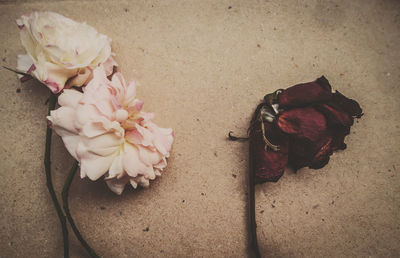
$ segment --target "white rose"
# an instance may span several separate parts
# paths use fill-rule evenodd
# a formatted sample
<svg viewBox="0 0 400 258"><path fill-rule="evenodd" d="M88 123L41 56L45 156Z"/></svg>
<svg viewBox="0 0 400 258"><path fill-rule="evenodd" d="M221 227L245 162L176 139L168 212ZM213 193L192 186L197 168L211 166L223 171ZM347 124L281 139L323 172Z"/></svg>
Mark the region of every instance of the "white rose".
<svg viewBox="0 0 400 258"><path fill-rule="evenodd" d="M113 66L117 65L112 57L111 48L110 44L111 40L107 36L97 32L94 28L84 23L79 23L74 21L59 14L51 12L34 12L29 15L24 15L16 21L20 31L20 35L22 44L27 51L27 55L19 55L17 69L28 73L35 77L42 82L54 93L58 93L66 86L81 86L87 83L90 79L92 74L92 70L102 63L108 75L112 74Z"/></svg>

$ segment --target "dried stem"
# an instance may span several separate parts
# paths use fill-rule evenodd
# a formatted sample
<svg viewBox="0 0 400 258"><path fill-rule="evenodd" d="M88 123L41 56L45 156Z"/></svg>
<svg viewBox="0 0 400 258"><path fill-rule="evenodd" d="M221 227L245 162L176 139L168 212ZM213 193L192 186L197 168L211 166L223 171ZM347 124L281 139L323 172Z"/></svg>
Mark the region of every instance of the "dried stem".
<svg viewBox="0 0 400 258"><path fill-rule="evenodd" d="M258 245L257 236L256 225L255 202L255 177L254 156L251 149L249 151L249 178L248 182L249 192L248 205L249 231L250 253L250 257L261 258L261 256ZM251 137L254 132L253 131L259 119L261 110L266 104L262 101L256 108L254 112L248 129L248 133L250 136L250 141L249 148L252 144L251 141L254 140L254 137Z"/></svg>
<svg viewBox="0 0 400 258"><path fill-rule="evenodd" d="M101 256L98 256L95 252L84 239L78 229L71 215L69 208L68 199L69 189L72 183L72 181L76 173L78 167L78 163L79 162L75 161L70 171L66 180L63 188L62 195L63 205L64 211L73 231L75 234L77 238L88 253L91 257L99 258Z"/></svg>
<svg viewBox="0 0 400 258"><path fill-rule="evenodd" d="M46 175L46 183L48 190L50 194L59 219L61 224L63 236L64 250L64 256L65 258L69 257L69 247L68 232L66 224L66 219L56 195L52 181L51 172L51 160L50 162L51 154L51 147L52 129L47 126L46 135L45 154L44 163ZM48 114L50 114L50 111L54 109L57 101L57 95L51 94L49 99L48 106Z"/></svg>
<svg viewBox="0 0 400 258"><path fill-rule="evenodd" d="M248 206L249 210L249 232L250 230L249 237L250 243L251 257L259 258L261 257L258 245L257 238L256 224L255 205L255 175L254 162L254 158L250 153L249 162L249 202Z"/></svg>
<svg viewBox="0 0 400 258"><path fill-rule="evenodd" d="M249 140L249 137L240 137L234 136L232 133L234 132L230 131L229 131L228 135L228 139L232 141L237 141L241 140L245 141Z"/></svg>

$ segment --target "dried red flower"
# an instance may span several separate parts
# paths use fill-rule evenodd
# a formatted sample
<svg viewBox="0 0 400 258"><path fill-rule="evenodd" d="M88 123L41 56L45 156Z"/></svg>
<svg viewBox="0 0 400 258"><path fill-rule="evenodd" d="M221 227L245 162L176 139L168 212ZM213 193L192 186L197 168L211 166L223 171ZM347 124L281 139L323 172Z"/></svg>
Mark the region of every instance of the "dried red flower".
<svg viewBox="0 0 400 258"><path fill-rule="evenodd" d="M329 162L330 155L337 150L346 148L344 141L345 136L349 134L354 118L362 116L362 110L357 102L346 97L337 91L333 92L331 86L326 78L322 76L313 82L295 85L285 90L278 90L271 94L266 95L263 102L257 106L252 118L249 129L249 138L242 138L233 136L229 133L230 140L250 140L249 161L250 168L249 179L249 229L250 249L252 257L261 257L257 242L255 210L255 184L269 181L276 182L283 175L285 167L290 164L295 170L307 166L314 169L321 168Z"/></svg>
<svg viewBox="0 0 400 258"><path fill-rule="evenodd" d="M337 91L333 93L331 86L326 78L322 76L313 82L295 85L285 90L281 90L266 96L264 103L260 104L253 118L252 125L250 129L250 154L252 158L255 177L255 183L262 183L268 181L276 182L282 175L287 164L296 169L308 167L315 169L321 168L328 163L330 155L337 150L346 148L344 141L345 136L349 134L354 118L362 116L362 110L357 102L346 97ZM263 107L269 107L265 115L262 111ZM274 150L274 145L280 148Z"/></svg>

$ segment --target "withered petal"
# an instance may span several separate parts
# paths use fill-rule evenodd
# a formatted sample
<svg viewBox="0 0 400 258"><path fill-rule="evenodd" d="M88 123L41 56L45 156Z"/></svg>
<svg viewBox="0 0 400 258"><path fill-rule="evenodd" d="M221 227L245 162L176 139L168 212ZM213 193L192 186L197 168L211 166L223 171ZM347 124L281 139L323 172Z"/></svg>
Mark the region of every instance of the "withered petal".
<svg viewBox="0 0 400 258"><path fill-rule="evenodd" d="M342 146L344 137L341 137L341 140L335 141L334 137L334 133L329 126L328 116L325 116L314 107L295 108L285 111L278 117L277 124L283 132L289 134L289 155L288 162L295 170L303 167L320 168L327 164L334 149L337 149ZM340 136L344 133L345 127L341 126L336 127L339 131L338 136ZM331 111L330 107L321 105L320 109L325 108L330 112ZM337 111L332 108L332 112Z"/></svg>
<svg viewBox="0 0 400 258"><path fill-rule="evenodd" d="M341 125L347 127L351 126L353 123L353 117L348 114L348 113L334 107L332 107L336 105L322 104L320 104L315 106L315 110L316 109L324 115L327 121L328 126L332 126Z"/></svg>
<svg viewBox="0 0 400 258"><path fill-rule="evenodd" d="M338 91L336 91L333 95L332 101L328 103L330 105L336 109L342 110L342 111L346 112L350 116L359 118L363 115L362 110L358 102L352 99L350 99L345 96Z"/></svg>
<svg viewBox="0 0 400 258"><path fill-rule="evenodd" d="M281 130L285 133L295 136L299 138L304 138L310 141L317 141L322 136L326 134L327 126L327 122L325 116L312 107L307 107L303 108L296 108L285 111L278 117L277 124Z"/></svg>
<svg viewBox="0 0 400 258"><path fill-rule="evenodd" d="M300 107L310 104L326 101L330 100L332 96L331 87L328 80L323 76L313 82L298 84L288 88L278 95L279 106L283 108Z"/></svg>
<svg viewBox="0 0 400 258"><path fill-rule="evenodd" d="M333 149L333 137L326 132L323 136L319 138L312 141L308 139L304 139L298 138L294 136L290 137L289 144L289 157L288 161L290 166L297 170L303 167L308 167L317 169L322 167L328 163L329 157L332 153Z"/></svg>
<svg viewBox="0 0 400 258"><path fill-rule="evenodd" d="M317 169L321 168L326 165L329 161L331 154L332 156L333 150L333 138L326 138L326 143L320 147L319 148L319 149L312 159L310 164L309 167L313 169Z"/></svg>
<svg viewBox="0 0 400 258"><path fill-rule="evenodd" d="M347 146L346 145L344 142L345 136L347 136L348 135L350 131L350 127L341 127L338 126L330 128L330 129L333 139L332 146L332 150L334 151L338 150L342 150L346 149Z"/></svg>
<svg viewBox="0 0 400 258"><path fill-rule="evenodd" d="M267 137L270 142L280 147L279 151L274 151L265 145L261 129L260 122L250 131L250 156L251 162L250 169L254 169L255 177L255 183L274 182L278 181L283 174L288 161L288 137L281 133L275 124L265 122L264 125Z"/></svg>

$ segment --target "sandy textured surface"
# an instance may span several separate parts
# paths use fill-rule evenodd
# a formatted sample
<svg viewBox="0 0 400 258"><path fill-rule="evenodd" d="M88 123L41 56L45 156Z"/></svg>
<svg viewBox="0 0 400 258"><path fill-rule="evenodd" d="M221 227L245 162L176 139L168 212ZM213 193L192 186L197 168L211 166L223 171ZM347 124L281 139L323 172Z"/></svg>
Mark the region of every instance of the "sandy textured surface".
<svg viewBox="0 0 400 258"><path fill-rule="evenodd" d="M145 110L156 112L156 122L161 126L174 128L176 137L168 167L163 176L152 183L149 189L135 191L129 187L122 196L115 196L102 181L74 180L70 198L72 212L89 243L104 257L245 257L247 245L246 220L247 144L226 141L226 133L231 130L238 134L245 134L254 107L266 93L325 75L336 89L360 102L366 115L354 125L346 141L349 149L334 154L329 164L321 170L301 169L296 175L288 169L280 182L256 186L256 202L259 245L265 257L397 257L400 252L400 131L399 127L400 35L400 3L396 1L118 1L18 1L0 2L0 55L3 65L16 67L16 55L24 52L14 20L23 14L35 10L52 10L79 21L85 21L113 39L113 48L124 76L139 81L138 97L145 100ZM62 257L62 238L58 220L45 185L43 161L47 89L35 82L21 84L13 74L1 68L0 110L1 114L0 132L1 188L0 209L0 257ZM59 193L72 160L58 136L54 136L53 161L54 182ZM85 252L71 233L71 257L85 257Z"/></svg>

